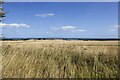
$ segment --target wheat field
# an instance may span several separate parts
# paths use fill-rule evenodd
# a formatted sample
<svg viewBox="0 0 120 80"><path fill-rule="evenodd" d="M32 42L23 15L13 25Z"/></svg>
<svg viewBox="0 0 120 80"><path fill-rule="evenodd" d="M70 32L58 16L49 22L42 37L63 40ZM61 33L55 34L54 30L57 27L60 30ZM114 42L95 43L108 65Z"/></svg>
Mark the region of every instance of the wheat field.
<svg viewBox="0 0 120 80"><path fill-rule="evenodd" d="M36 41L32 40L30 41L2 41L2 46L1 51L2 49L2 77L5 78L118 78L118 41L76 41L52 40L42 40Z"/></svg>

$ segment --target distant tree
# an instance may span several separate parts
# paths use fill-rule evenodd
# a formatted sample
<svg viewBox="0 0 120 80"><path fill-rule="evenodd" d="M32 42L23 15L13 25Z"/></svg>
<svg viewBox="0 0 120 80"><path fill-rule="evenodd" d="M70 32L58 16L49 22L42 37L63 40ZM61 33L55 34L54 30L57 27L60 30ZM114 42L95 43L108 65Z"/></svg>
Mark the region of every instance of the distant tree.
<svg viewBox="0 0 120 80"><path fill-rule="evenodd" d="M3 21L3 16L4 18L6 13L3 11L3 7L4 1L2 0L0 2L0 22Z"/></svg>
<svg viewBox="0 0 120 80"><path fill-rule="evenodd" d="M4 17L5 17L5 13L6 14L3 10L3 7L4 1L2 0L0 0L0 22L2 22ZM1 39L5 38L3 34L1 36L0 34L0 39Z"/></svg>

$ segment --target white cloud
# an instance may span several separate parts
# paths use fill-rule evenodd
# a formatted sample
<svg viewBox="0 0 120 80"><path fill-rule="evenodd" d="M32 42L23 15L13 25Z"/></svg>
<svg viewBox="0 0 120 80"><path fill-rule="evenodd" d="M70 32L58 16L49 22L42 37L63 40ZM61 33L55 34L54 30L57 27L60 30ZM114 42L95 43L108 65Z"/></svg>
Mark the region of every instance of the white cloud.
<svg viewBox="0 0 120 80"><path fill-rule="evenodd" d="M16 32L18 33L21 32L17 30Z"/></svg>
<svg viewBox="0 0 120 80"><path fill-rule="evenodd" d="M8 24L4 23L0 23L0 27L13 27L17 28L22 27L29 27L31 26L26 24L20 23L21 24L16 23Z"/></svg>
<svg viewBox="0 0 120 80"><path fill-rule="evenodd" d="M72 31L76 29L76 27L74 26L65 26L61 27L62 30L67 31Z"/></svg>
<svg viewBox="0 0 120 80"><path fill-rule="evenodd" d="M79 27L74 26L63 26L58 28L56 27L51 27L52 30L59 31L63 31L76 32L82 32L87 30L84 30L77 28Z"/></svg>
<svg viewBox="0 0 120 80"><path fill-rule="evenodd" d="M116 25L114 26L112 27L114 28L120 28L120 25Z"/></svg>
<svg viewBox="0 0 120 80"><path fill-rule="evenodd" d="M113 28L109 30L111 31L118 31L118 30L120 27L120 25L115 25L112 27Z"/></svg>
<svg viewBox="0 0 120 80"><path fill-rule="evenodd" d="M46 13L44 14L37 14L34 16L43 17L54 16L56 15L53 13Z"/></svg>
<svg viewBox="0 0 120 80"><path fill-rule="evenodd" d="M90 13L87 13L87 15L90 15Z"/></svg>
<svg viewBox="0 0 120 80"><path fill-rule="evenodd" d="M76 30L74 31L80 32L87 31L85 30Z"/></svg>

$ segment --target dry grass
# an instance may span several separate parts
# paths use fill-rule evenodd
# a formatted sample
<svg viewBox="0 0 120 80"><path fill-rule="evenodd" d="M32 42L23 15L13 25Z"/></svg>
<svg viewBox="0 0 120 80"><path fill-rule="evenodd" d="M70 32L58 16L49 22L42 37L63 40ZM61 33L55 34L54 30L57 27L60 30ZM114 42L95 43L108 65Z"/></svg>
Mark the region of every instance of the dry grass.
<svg viewBox="0 0 120 80"><path fill-rule="evenodd" d="M3 41L2 52L2 63L3 67L2 72L2 76L5 78L51 78L99 78L116 78L118 77L117 73L118 67L117 65L118 61L118 42L116 41L70 41L54 40L52 41L44 40L42 41Z"/></svg>

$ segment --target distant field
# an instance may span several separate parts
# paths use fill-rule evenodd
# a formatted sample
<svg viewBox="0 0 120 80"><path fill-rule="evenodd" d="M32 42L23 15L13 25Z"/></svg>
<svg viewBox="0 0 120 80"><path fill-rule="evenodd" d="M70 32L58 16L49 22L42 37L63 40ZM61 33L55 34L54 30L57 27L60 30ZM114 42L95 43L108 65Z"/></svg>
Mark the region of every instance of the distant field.
<svg viewBox="0 0 120 80"><path fill-rule="evenodd" d="M3 41L2 44L2 66L3 64L2 73L2 77L7 78L99 78L116 78L119 76L117 75L118 69L118 65L117 67L118 59L118 42L116 41L73 41L53 40L50 41L48 40L44 40L36 41L32 40L30 41Z"/></svg>

